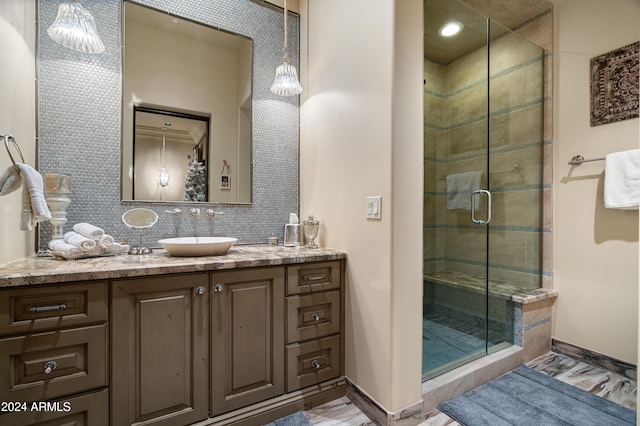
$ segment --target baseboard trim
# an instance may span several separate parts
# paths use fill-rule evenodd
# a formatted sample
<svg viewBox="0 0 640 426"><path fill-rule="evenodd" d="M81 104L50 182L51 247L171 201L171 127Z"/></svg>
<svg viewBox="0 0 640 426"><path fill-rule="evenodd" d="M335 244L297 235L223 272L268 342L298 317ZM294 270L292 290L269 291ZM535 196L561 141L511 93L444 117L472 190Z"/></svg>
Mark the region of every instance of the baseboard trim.
<svg viewBox="0 0 640 426"><path fill-rule="evenodd" d="M240 409L211 418L195 424L192 426L201 426L212 425L221 426L225 425L244 426L257 426L265 424L299 411L304 411L345 396L347 386L343 377L326 382L277 397Z"/></svg>
<svg viewBox="0 0 640 426"><path fill-rule="evenodd" d="M345 377L346 383L346 395L352 402L357 407L368 417L378 425L385 426L412 426L419 425L423 420L424 416L422 399L399 410L394 412L390 412L386 410L376 401L354 383Z"/></svg>
<svg viewBox="0 0 640 426"><path fill-rule="evenodd" d="M551 348L552 352L558 353L589 364L598 367L623 375L633 380L637 380L637 365L624 361L584 348L552 338Z"/></svg>

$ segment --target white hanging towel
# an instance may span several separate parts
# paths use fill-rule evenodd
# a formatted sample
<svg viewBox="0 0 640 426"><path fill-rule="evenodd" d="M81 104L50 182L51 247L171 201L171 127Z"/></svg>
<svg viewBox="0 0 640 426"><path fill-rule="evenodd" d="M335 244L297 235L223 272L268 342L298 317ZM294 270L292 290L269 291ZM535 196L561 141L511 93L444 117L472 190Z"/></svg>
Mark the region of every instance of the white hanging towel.
<svg viewBox="0 0 640 426"><path fill-rule="evenodd" d="M605 207L613 209L634 210L638 210L640 203L640 149L632 150L608 154L605 159L604 200Z"/></svg>
<svg viewBox="0 0 640 426"><path fill-rule="evenodd" d="M481 181L483 173L482 171L473 171L469 172L447 175L446 179L447 187L447 210L471 210L471 193L476 190L480 189ZM479 208L479 199L482 197L476 197L475 208Z"/></svg>

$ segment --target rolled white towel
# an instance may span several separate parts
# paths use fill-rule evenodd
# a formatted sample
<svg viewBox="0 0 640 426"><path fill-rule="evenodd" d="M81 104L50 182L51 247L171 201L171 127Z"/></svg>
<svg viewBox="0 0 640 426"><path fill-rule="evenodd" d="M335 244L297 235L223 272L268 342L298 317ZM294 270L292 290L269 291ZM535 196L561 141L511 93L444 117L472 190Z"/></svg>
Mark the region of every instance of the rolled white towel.
<svg viewBox="0 0 640 426"><path fill-rule="evenodd" d="M113 237L107 234L104 234L97 242L98 246L105 249L108 248L114 244L115 242Z"/></svg>
<svg viewBox="0 0 640 426"><path fill-rule="evenodd" d="M56 240L51 240L48 244L49 249L53 251L63 252L67 253L79 253L83 251L74 245L70 244L65 241L61 239L54 239Z"/></svg>
<svg viewBox="0 0 640 426"><path fill-rule="evenodd" d="M96 241L92 239L86 237L74 231L70 231L64 234L64 240L68 243L73 245L85 251L90 251L96 247Z"/></svg>
<svg viewBox="0 0 640 426"><path fill-rule="evenodd" d="M88 223L78 223L73 226L73 230L78 233L88 238L98 241L104 236L105 232L104 230L93 225Z"/></svg>

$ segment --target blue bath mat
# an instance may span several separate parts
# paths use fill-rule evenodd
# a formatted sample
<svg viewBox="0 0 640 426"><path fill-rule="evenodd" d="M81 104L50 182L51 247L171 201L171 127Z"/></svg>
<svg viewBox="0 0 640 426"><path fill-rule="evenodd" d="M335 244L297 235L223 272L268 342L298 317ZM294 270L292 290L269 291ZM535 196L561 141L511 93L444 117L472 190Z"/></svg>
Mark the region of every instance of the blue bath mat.
<svg viewBox="0 0 640 426"><path fill-rule="evenodd" d="M310 426L311 424L306 417L301 411L297 412L282 418L278 419L273 422L264 426Z"/></svg>
<svg viewBox="0 0 640 426"><path fill-rule="evenodd" d="M635 425L636 412L632 410L555 379L525 366L520 366L515 370L481 386L459 397L441 404L438 409L465 426L553 426L557 425L570 426L600 426Z"/></svg>

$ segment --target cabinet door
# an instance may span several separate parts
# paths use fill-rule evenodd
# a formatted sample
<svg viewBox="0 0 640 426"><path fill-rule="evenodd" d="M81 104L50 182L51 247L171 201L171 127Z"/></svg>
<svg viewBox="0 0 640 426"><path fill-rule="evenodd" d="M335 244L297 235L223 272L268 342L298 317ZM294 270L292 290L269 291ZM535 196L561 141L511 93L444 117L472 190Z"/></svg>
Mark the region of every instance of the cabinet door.
<svg viewBox="0 0 640 426"><path fill-rule="evenodd" d="M208 352L208 278L206 274L185 274L122 280L112 282L112 424L120 426L143 422L171 426L185 425L206 419L208 415L207 380Z"/></svg>
<svg viewBox="0 0 640 426"><path fill-rule="evenodd" d="M212 273L211 309L212 313L211 333L212 337L211 396L212 415L217 415L283 394L284 390L284 267L276 268L260 268Z"/></svg>

